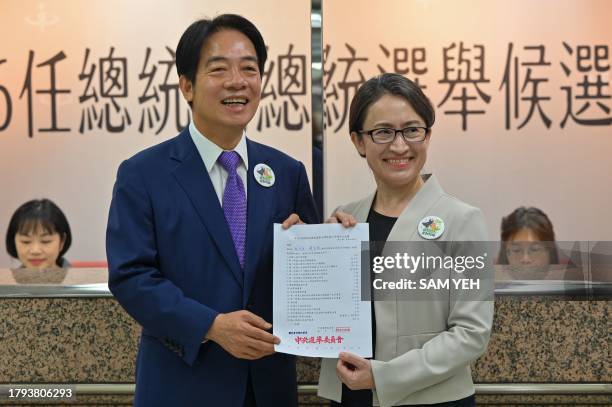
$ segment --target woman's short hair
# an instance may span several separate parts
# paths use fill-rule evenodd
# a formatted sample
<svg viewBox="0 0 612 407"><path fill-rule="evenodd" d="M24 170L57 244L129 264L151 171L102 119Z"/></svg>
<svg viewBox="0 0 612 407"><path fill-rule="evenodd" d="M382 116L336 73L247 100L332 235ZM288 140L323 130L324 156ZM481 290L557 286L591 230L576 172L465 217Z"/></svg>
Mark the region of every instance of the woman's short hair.
<svg viewBox="0 0 612 407"><path fill-rule="evenodd" d="M58 206L50 200L46 199L28 201L20 206L11 217L6 235L6 247L8 254L14 258L18 258L15 241L15 237L18 233L23 234L31 233L39 224L49 233L58 233L64 242L63 246L56 261L58 266L61 266L63 262L63 257L70 247L72 240L70 227L67 218Z"/></svg>
<svg viewBox="0 0 612 407"><path fill-rule="evenodd" d="M527 229L534 233L540 241L545 242L549 252L550 264L559 264L559 258L557 248L555 242L555 236L552 223L546 214L541 210L535 207L529 207L521 206L508 215L502 218L501 227L501 246L498 261L499 264L508 264L506 249L507 242L518 232L523 229Z"/></svg>
<svg viewBox="0 0 612 407"><path fill-rule="evenodd" d="M435 120L435 113L433 105L417 84L402 75L394 73L387 73L374 77L363 83L357 91L351 102L349 112L349 133L363 131L363 124L367 115L369 107L379 100L383 95L388 94L404 98L424 121L427 128L431 128Z"/></svg>

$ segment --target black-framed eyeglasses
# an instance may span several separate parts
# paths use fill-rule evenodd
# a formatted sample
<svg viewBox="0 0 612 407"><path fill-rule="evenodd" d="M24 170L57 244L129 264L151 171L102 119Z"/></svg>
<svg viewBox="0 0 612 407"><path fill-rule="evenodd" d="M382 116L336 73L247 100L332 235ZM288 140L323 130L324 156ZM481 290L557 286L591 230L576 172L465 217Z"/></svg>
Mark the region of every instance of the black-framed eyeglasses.
<svg viewBox="0 0 612 407"><path fill-rule="evenodd" d="M406 143L422 143L426 138L430 130L430 128L418 126L411 126L402 129L386 128L378 128L366 131L361 131L358 133L369 135L374 143L379 144L388 144L394 142L395 139L398 133L402 135L402 137Z"/></svg>

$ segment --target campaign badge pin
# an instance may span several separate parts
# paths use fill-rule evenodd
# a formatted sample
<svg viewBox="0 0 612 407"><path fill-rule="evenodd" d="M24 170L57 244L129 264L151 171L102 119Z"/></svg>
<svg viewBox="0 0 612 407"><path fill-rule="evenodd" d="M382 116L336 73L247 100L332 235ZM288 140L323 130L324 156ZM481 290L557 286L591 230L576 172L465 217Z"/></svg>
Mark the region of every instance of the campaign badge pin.
<svg viewBox="0 0 612 407"><path fill-rule="evenodd" d="M255 166L253 174L257 182L261 185L265 187L270 187L274 185L275 179L275 175L272 169L268 165L260 163Z"/></svg>
<svg viewBox="0 0 612 407"><path fill-rule="evenodd" d="M420 236L425 239L430 240L434 240L439 238L444 232L445 228L444 221L440 217L434 216L427 216L420 221L418 225L418 231Z"/></svg>

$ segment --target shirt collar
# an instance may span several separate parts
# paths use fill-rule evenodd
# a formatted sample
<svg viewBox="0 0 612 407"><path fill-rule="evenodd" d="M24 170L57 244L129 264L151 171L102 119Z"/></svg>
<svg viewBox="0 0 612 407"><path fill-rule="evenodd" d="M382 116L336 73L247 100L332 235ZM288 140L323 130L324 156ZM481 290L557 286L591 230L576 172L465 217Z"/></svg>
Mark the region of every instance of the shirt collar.
<svg viewBox="0 0 612 407"><path fill-rule="evenodd" d="M206 137L196 128L193 121L191 121L189 127L190 135L205 165L208 172L210 173L219 156L224 150ZM236 146L233 151L237 152L241 158L248 171L248 158L246 140L246 132L243 133L239 142Z"/></svg>

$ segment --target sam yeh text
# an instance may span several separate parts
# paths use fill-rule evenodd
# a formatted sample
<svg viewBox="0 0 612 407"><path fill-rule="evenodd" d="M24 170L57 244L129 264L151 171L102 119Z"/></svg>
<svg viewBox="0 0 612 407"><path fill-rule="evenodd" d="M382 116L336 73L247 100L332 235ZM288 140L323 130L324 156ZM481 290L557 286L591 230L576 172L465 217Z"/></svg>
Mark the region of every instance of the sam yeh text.
<svg viewBox="0 0 612 407"><path fill-rule="evenodd" d="M417 281L403 278L398 281L384 281L381 279L372 280L374 289L379 290L448 290L452 288L459 290L480 290L480 279L469 279L465 278L457 279L420 279Z"/></svg>

